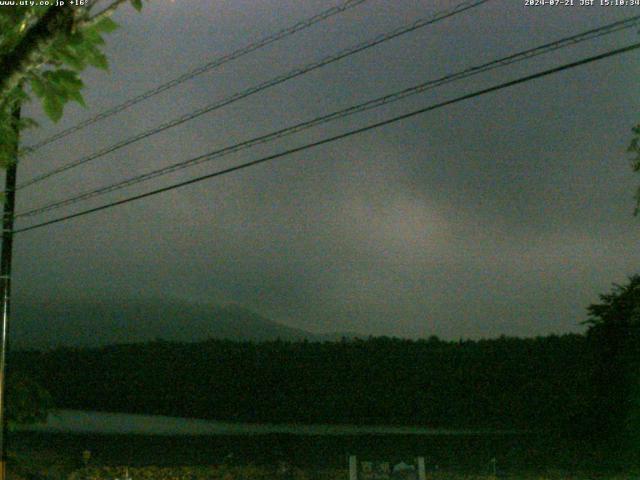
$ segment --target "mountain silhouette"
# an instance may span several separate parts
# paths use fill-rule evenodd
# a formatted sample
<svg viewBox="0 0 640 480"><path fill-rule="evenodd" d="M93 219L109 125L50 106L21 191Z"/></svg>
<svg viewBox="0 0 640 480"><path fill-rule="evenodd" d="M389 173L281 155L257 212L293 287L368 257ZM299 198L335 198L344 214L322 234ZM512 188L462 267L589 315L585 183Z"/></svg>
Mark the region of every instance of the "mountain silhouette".
<svg viewBox="0 0 640 480"><path fill-rule="evenodd" d="M235 340L266 341L279 339L287 341L303 340L322 341L358 336L352 333L346 334L335 333L317 334L280 324L248 309L233 304L224 306L199 304L176 300L136 300L132 301L77 301L25 302L14 305L10 332L12 346L19 349L30 348L46 349L60 346L91 347L110 344L143 342L157 339L185 342L201 341L210 338Z"/></svg>

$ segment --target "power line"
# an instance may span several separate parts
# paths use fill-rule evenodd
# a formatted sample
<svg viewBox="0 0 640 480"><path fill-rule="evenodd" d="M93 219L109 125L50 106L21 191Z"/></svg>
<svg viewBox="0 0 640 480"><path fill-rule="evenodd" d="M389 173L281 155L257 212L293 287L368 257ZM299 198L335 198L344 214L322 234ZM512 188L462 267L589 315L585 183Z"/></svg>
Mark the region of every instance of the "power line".
<svg viewBox="0 0 640 480"><path fill-rule="evenodd" d="M17 218L32 216L73 204L127 187L237 152L259 144L265 143L329 122L386 105L446 84L525 60L572 45L636 26L640 21L640 15L567 37L476 66L470 67L462 71L425 82L415 86L337 111L260 136L184 161L161 168L99 188L81 193L67 199L56 201L34 209L16 214Z"/></svg>
<svg viewBox="0 0 640 480"><path fill-rule="evenodd" d="M209 179L227 174L283 157L375 129L431 111L463 101L560 72L610 57L635 50L640 48L640 42L627 46L536 73L467 94L382 121L352 130L295 148L290 149L255 160L204 175L168 186L89 209L19 229L15 230L14 233L19 233L58 223L145 198Z"/></svg>
<svg viewBox="0 0 640 480"><path fill-rule="evenodd" d="M378 36L370 40L345 49L299 68L295 69L213 103L121 141L116 144L106 147L93 154L86 156L28 180L17 187L19 189L29 186L66 171L101 157L133 143L166 130L260 92L315 70L403 35L453 16L486 3L491 0L467 0L452 8L418 20L387 33Z"/></svg>
<svg viewBox="0 0 640 480"><path fill-rule="evenodd" d="M170 81L160 85L96 115L30 146L25 148L25 156L32 153L46 145L69 135L97 122L123 111L136 104L174 87L184 82L268 45L312 26L331 17L362 4L369 0L347 0L347 1L270 35L194 69Z"/></svg>

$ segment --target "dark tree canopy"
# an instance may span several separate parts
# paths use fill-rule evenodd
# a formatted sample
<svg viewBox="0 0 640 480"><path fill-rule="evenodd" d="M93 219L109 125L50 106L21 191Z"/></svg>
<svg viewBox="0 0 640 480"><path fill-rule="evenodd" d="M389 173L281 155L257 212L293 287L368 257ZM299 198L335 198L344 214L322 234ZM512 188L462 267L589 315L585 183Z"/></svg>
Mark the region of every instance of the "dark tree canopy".
<svg viewBox="0 0 640 480"><path fill-rule="evenodd" d="M588 335L595 358L596 367L593 382L596 387L596 402L597 410L594 414L595 418L600 419L601 427L613 437L625 436L634 450L638 448L638 431L640 427L640 275L633 275L625 285L615 285L610 293L600 296L601 303L593 304L588 308L589 318L585 323L589 325Z"/></svg>
<svg viewBox="0 0 640 480"><path fill-rule="evenodd" d="M597 304L593 304L588 308L589 318L585 323L589 325L591 334L597 334L604 330L611 329L615 329L628 334L634 333L640 323L640 273L630 277L628 285L615 285L611 293L600 295L601 303Z"/></svg>

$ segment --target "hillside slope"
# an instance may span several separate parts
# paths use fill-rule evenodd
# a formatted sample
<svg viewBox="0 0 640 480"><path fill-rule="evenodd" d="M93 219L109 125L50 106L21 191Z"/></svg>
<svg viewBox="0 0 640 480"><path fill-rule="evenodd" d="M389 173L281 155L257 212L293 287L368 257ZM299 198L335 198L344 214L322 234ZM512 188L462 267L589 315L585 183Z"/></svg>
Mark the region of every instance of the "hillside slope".
<svg viewBox="0 0 640 480"><path fill-rule="evenodd" d="M143 301L83 302L19 303L14 306L13 320L11 325L12 345L17 348L49 348L59 346L72 346L85 347L121 343L140 342L158 339L186 342L200 341L208 338L261 341L280 339L285 340L318 339L313 333L280 324L251 311L235 305L223 306L195 304L177 301Z"/></svg>

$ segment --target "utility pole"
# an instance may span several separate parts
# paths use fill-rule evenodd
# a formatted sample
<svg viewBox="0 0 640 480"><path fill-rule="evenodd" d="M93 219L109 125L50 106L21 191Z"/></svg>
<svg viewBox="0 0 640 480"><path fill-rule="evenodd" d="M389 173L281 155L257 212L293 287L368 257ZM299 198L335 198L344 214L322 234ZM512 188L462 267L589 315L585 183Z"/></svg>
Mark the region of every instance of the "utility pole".
<svg viewBox="0 0 640 480"><path fill-rule="evenodd" d="M6 480L6 440L5 436L6 428L6 380L6 353L8 344L7 339L9 326L10 312L11 277L13 230L15 203L15 195L19 138L20 105L14 107L11 119L15 133L15 139L13 161L6 169L5 186L5 195L3 208L2 229L2 240L0 258L0 313L1 317L0 336L0 480Z"/></svg>

